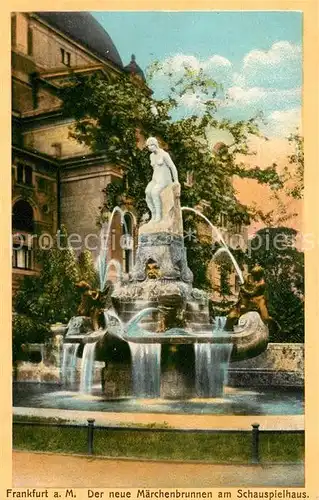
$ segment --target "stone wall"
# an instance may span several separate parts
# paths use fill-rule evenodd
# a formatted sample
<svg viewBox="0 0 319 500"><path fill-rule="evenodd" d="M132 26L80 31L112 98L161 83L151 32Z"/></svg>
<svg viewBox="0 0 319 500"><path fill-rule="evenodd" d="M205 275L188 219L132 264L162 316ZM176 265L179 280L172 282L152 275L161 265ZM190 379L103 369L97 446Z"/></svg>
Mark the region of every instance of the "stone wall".
<svg viewBox="0 0 319 500"><path fill-rule="evenodd" d="M70 53L71 55L71 67L85 66L99 62L99 59L93 55L90 55L71 39L67 39L65 35L61 36L54 31L54 29L46 27L41 21L34 19L28 21L29 22L33 32L33 57L37 64L44 69L58 68L63 66L61 59L61 48Z"/></svg>
<svg viewBox="0 0 319 500"><path fill-rule="evenodd" d="M116 181L119 178L115 175L117 167L107 164L100 164L87 167L80 167L63 173L61 188L61 218L67 229L69 234L74 233L80 236L81 244L74 242L73 247L77 250L82 251L86 249L90 250L95 258L99 254L101 241L99 236L101 231L97 224L97 220L101 213L101 208L105 200L105 195L103 191L109 183ZM119 214L115 214L110 233L108 262L113 259L124 265L125 253L121 245L121 238L123 234L123 230ZM116 276L116 272L115 268L111 267L109 277L111 279ZM132 219L132 230L134 235L134 220Z"/></svg>
<svg viewBox="0 0 319 500"><path fill-rule="evenodd" d="M100 166L92 166L89 172L83 172L83 169L79 170L76 174L67 172L63 177L61 188L61 213L62 221L66 226L69 234L74 233L78 234L81 238L83 248L91 249L97 255L100 243L98 238L87 236L93 234L98 235L100 231L97 226L97 218L100 213L99 207L104 203L104 194L101 190L106 187L108 183L108 177L105 166Z"/></svg>
<svg viewBox="0 0 319 500"><path fill-rule="evenodd" d="M232 363L229 369L229 385L236 386L264 386L268 385L277 386L294 386L301 387L304 383L304 344L300 343L270 343L266 351L257 357L248 360Z"/></svg>
<svg viewBox="0 0 319 500"><path fill-rule="evenodd" d="M36 344L30 344L28 347L29 354L36 353L39 355L39 362L25 361L19 361L13 372L13 377L16 382L31 382L50 383L61 384L61 374L60 370L61 362L61 353L57 345L53 345L49 346L42 343L38 343Z"/></svg>
<svg viewBox="0 0 319 500"><path fill-rule="evenodd" d="M36 128L31 129L31 128L23 133L23 143L26 148L35 149L40 152L52 156L56 155L55 143L61 145L61 158L90 154L91 152L90 148L81 144L76 140L71 138L69 135L74 125L74 122L70 120L66 120L62 121L56 122L54 124L48 125L44 123ZM49 98L49 94L42 91L39 94L39 100L43 103L42 107L46 106L51 111L54 103Z"/></svg>

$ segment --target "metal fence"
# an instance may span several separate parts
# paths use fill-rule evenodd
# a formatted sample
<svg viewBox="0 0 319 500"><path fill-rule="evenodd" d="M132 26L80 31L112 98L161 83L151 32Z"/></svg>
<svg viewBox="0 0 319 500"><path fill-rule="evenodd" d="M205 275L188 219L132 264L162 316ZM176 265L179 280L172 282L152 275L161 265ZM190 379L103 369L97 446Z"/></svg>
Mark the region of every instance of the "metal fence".
<svg viewBox="0 0 319 500"><path fill-rule="evenodd" d="M251 456L250 463L255 464L260 464L260 434L297 434L304 435L304 430L284 430L260 429L260 425L256 423L251 424L251 429L244 429L240 430L236 429L191 429L169 428L164 427L160 428L156 427L110 426L101 426L95 425L95 419L91 419L87 419L87 424L61 423L56 422L52 423L44 422L27 422L19 421L13 422L13 426L19 426L65 428L87 429L87 437L86 441L87 455L94 455L94 440L95 430L123 432L124 431L147 433L173 433L196 434L230 434L251 433Z"/></svg>

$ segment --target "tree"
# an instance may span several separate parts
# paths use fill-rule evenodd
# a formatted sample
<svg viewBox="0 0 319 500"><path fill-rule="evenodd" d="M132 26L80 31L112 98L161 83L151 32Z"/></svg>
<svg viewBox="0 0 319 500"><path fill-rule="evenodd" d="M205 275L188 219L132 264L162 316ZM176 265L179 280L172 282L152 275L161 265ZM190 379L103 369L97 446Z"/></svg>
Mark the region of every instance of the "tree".
<svg viewBox="0 0 319 500"><path fill-rule="evenodd" d="M52 248L38 249L35 254L35 258L42 266L39 276L25 276L14 298L14 307L16 314L13 321L13 348L14 356L22 355L21 345L31 342L47 342L51 339L50 325L57 322L67 323L71 316L75 315L79 299L79 294L76 284L80 278L80 274L76 258L72 249L68 247L66 230L62 227Z"/></svg>
<svg viewBox="0 0 319 500"><path fill-rule="evenodd" d="M279 227L277 228L268 228L262 229L256 233L250 243L247 258L247 262L250 269L257 263L263 267L265 271L265 280L267 285L269 309L270 315L278 322L281 327L281 331L278 337L270 339L274 341L303 342L304 336L304 255L296 247L297 230L285 227Z"/></svg>
<svg viewBox="0 0 319 500"><path fill-rule="evenodd" d="M288 195L296 199L300 199L303 197L304 183L304 140L297 129L297 131L291 134L288 138L289 144L294 147L294 152L288 156L288 164L290 165L285 167L285 172L286 176L285 183L292 181L292 185L288 187L286 191Z"/></svg>
<svg viewBox="0 0 319 500"><path fill-rule="evenodd" d="M258 209L256 205L250 207L253 213L255 219L259 219L267 226L277 227L282 226L299 214L295 210L296 205L295 200L300 200L303 198L304 182L304 140L297 129L295 133L293 133L287 138L289 145L293 148L293 152L287 156L287 162L281 175L281 181L282 187L271 194L271 199L273 207L268 212Z"/></svg>
<svg viewBox="0 0 319 500"><path fill-rule="evenodd" d="M266 183L276 190L282 185L274 164L264 170L258 167L248 170L243 162L238 162L237 158L239 153L243 155L252 154L248 146L248 139L251 134L259 134L256 117L246 121L232 122L228 120L216 120L215 115L217 104L216 94L218 90L218 84L201 72L196 74L185 67L185 74L173 88L173 94L161 100L154 100L148 87L125 74L109 80L97 73L87 77L79 76L74 77L73 85L61 91L61 96L64 101L64 112L66 116L75 118L75 122L70 134L75 139L88 146L94 151L103 151L111 163L119 165L123 171L123 180L105 187L105 202L101 210L101 218L116 205L122 205L125 199L132 200L139 220L147 210L145 199L145 188L152 175L148 152L142 147L144 138L151 135L159 138L164 148L168 148L172 157L178 168L179 178L182 185L181 202L184 206L196 207L202 204L203 212L213 223L217 224L220 212L226 213L230 222L248 224L253 212L238 201L232 182L234 176L257 179L259 183ZM185 118L172 120L171 115L180 105L177 97L197 89L206 96L205 109L201 116L195 115ZM199 246L196 240L187 241L189 263L191 268L199 269L196 278L196 285L208 286L208 281L205 272L212 253ZM212 149L207 137L207 130L210 126L229 131L234 139L232 148L225 148L217 152ZM185 226L189 228L197 226L196 216L188 214L185 218ZM192 183L187 182L190 172L193 179Z"/></svg>
<svg viewBox="0 0 319 500"><path fill-rule="evenodd" d="M79 256L78 260L78 264L79 274L80 279L88 283L94 289L98 287L99 282L97 273L92 256L92 253L88 250L84 250Z"/></svg>
<svg viewBox="0 0 319 500"><path fill-rule="evenodd" d="M276 189L281 182L274 166L263 170L257 167L250 170L236 160L238 153L249 154L248 139L249 134L259 134L255 119L233 123L228 120L216 120L214 116L216 105L212 97L206 111L202 116L193 116L173 121L168 113L177 107L177 101L170 96L165 100L157 101L153 99L145 86L136 84L129 76L123 74L110 82L97 73L88 77L75 77L73 86L63 90L61 95L65 102L64 113L76 119L71 133L72 137L89 146L94 151L104 151L109 161L122 167L124 172L123 182L108 186L105 191L107 195L104 209L108 210L125 197L132 198L139 217L146 211L144 190L151 173L149 154L137 141L137 132L142 138L152 134L159 137L164 147L168 147L171 155L178 168L180 182L185 185L182 194L182 204L194 207L205 199L204 213L211 219L216 221L218 214L223 210L227 212L230 220L238 219L247 221L249 217L249 210L238 202L231 182L234 175L256 179L262 183L268 183ZM215 127L228 130L234 138L234 146L220 154L214 152L207 138L207 127ZM183 92L196 86L214 88L213 82L201 76L197 78L187 74ZM187 175L190 171L193 175L193 184L186 187Z"/></svg>
<svg viewBox="0 0 319 500"><path fill-rule="evenodd" d="M16 312L27 315L45 323L50 324L57 322L67 322L75 311L78 300L78 293L75 285L79 280L79 271L75 255L73 251L67 244L67 234L64 227L58 234L54 245L50 248L45 248L37 250L35 256L36 260L41 264L41 274L37 277L26 277L23 282L15 298L15 308Z"/></svg>

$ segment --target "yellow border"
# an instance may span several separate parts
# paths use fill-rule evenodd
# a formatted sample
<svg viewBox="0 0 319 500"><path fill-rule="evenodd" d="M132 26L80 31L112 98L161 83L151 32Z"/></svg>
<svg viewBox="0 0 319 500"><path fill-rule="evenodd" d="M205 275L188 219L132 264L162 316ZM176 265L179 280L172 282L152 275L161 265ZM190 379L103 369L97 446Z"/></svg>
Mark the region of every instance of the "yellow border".
<svg viewBox="0 0 319 500"><path fill-rule="evenodd" d="M306 253L306 491L311 499L318 498L319 492L318 464L319 446L318 349L318 272L317 259L319 242L318 225L318 137L318 42L318 8L316 0L293 1L253 0L241 1L215 0L214 2L206 0L175 1L161 0L121 0L120 9L116 0L105 2L97 0L57 0L53 3L39 1L11 0L10 5L1 6L1 105L0 109L2 132L0 137L1 147L1 185L0 208L1 239L0 250L1 279L0 296L1 346L0 377L1 382L0 429L0 456L1 498L6 498L5 489L11 487L11 389L10 385L11 369L11 350L10 341L11 309L10 232L11 187L10 150L10 114L11 108L10 85L10 11L63 10L222 10L291 10L302 11L304 16L304 105L303 109L306 165L305 180L306 187L305 191L304 232L314 234L316 245ZM87 498L87 490L77 490L77 500ZM230 490L234 492L232 497L236 499L236 489ZM216 488L216 499L218 491L223 488Z"/></svg>

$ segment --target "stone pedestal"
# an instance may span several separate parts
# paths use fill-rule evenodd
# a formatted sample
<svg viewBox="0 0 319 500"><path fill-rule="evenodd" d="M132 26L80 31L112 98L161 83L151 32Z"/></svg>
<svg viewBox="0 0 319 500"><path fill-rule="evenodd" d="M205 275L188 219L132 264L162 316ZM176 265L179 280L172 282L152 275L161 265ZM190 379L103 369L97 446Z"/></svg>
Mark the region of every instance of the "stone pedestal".
<svg viewBox="0 0 319 500"><path fill-rule="evenodd" d="M131 365L124 364L110 363L107 367L103 368L102 373L102 390L105 396L109 398L117 398L130 396L132 395L131 384L132 386L131 375Z"/></svg>
<svg viewBox="0 0 319 500"><path fill-rule="evenodd" d="M192 283L193 279L193 275L188 267L186 251L184 245L182 215L180 204L179 184L172 184L164 188L160 196L162 205L162 217L160 221L156 222L152 220L139 228L139 235L138 246L136 254L136 261L132 275L132 281L144 281L147 277L147 267L148 263L156 263L160 280L180 280L187 283Z"/></svg>
<svg viewBox="0 0 319 500"><path fill-rule="evenodd" d="M153 219L139 228L139 235L146 234L161 233L159 232L183 236L183 226L181 209L180 204L180 185L175 183L164 188L160 195L162 210L162 216L160 221L156 222Z"/></svg>
<svg viewBox="0 0 319 500"><path fill-rule="evenodd" d="M161 378L161 398L168 399L174 399L178 400L185 399L189 399L195 396L195 383L194 378L189 374L185 374L176 369L172 368L162 373Z"/></svg>
<svg viewBox="0 0 319 500"><path fill-rule="evenodd" d="M136 261L132 276L133 281L144 281L147 276L147 264L154 261L158 267L160 275L159 279L168 280L181 280L190 284L193 280L193 275L188 267L187 262L186 250L184 246L183 236L162 232L158 233L143 233L139 236L138 245L136 256Z"/></svg>

